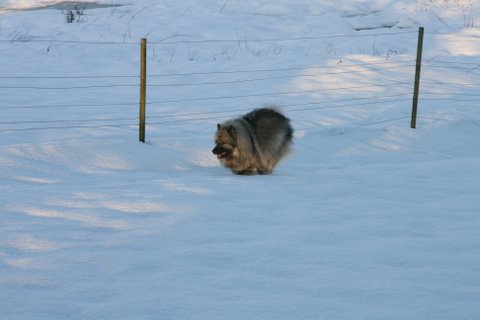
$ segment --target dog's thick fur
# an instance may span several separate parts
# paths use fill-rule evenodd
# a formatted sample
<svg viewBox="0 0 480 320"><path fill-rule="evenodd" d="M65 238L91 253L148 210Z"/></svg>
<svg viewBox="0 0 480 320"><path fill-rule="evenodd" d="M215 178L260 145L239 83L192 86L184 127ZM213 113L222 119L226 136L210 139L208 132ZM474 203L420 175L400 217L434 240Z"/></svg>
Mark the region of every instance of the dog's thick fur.
<svg viewBox="0 0 480 320"><path fill-rule="evenodd" d="M290 120L282 114L273 106L256 109L242 117L222 123L217 125L217 131L215 137L215 147L212 151L224 166L230 168L235 174L271 174L277 162L289 152L292 142L293 130L290 124Z"/></svg>

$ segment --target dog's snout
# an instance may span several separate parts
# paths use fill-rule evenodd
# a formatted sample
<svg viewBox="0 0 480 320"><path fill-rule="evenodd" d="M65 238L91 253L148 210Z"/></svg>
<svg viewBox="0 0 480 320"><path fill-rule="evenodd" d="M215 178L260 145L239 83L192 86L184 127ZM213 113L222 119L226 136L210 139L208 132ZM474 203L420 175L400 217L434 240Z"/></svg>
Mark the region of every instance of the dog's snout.
<svg viewBox="0 0 480 320"><path fill-rule="evenodd" d="M212 153L214 154L218 154L222 152L220 149L221 148L217 145L212 149Z"/></svg>

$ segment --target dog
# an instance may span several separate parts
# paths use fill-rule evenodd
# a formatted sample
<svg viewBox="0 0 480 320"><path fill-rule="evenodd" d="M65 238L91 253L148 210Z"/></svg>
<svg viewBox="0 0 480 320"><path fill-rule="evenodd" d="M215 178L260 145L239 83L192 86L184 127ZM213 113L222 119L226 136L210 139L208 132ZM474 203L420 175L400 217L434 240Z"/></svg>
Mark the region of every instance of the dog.
<svg viewBox="0 0 480 320"><path fill-rule="evenodd" d="M217 130L215 136L215 146L212 151L220 161L222 165L230 169L235 173L241 175L270 174L278 162L287 154L291 151L292 140L293 136L293 130L290 124L290 120L281 113L275 105L256 109L241 117L217 125Z"/></svg>

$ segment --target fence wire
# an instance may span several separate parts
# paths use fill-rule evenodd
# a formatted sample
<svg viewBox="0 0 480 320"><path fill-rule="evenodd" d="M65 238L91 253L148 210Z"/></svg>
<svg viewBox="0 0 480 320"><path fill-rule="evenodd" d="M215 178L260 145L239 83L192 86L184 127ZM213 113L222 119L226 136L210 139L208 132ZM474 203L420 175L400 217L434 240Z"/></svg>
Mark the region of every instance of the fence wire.
<svg viewBox="0 0 480 320"><path fill-rule="evenodd" d="M243 83L262 82L271 82L276 80L328 76L361 75L371 72L396 71L406 72L412 69L412 80L416 60L406 60L367 62L339 62L335 65L295 66L281 68L198 71L183 73L155 73L148 76L148 87L179 88L189 86L230 86ZM358 90L396 87L402 89L399 93L391 95L371 95L363 97L335 99L319 99L302 103L282 105L291 113L327 109L362 107L411 101L413 83L402 81L383 83L371 83L363 80L361 85L307 90L283 91L232 95L226 95L157 100L147 102L148 106L170 105L180 103L265 97L292 96L311 94L321 94L340 91L348 92ZM1 74L0 78L0 92L8 90L44 90L57 91L73 90L138 88L139 75L125 74L100 74L67 76L59 75L9 75ZM446 81L429 77L422 78L421 83L420 101L435 101L480 102L480 94L457 91L462 88L480 86L480 64L471 62L460 62L437 59L426 59L422 66L423 71L449 69L469 76L465 81ZM104 117L72 119L22 120L0 121L0 132L28 131L70 129L135 127L138 123L138 117ZM148 42L155 45L174 44L203 44L222 43L311 41L325 39L357 37L396 36L403 34L412 34L417 32L408 31L409 32L394 33L327 35L314 37L247 39L165 40ZM194 112L154 114L147 116L149 126L184 123L195 121L208 121L248 111L252 108L234 108L224 111ZM31 110L100 108L106 110L121 108L135 109L138 105L138 101L121 101L108 103L71 103L22 105L11 102L0 104L0 111L20 109ZM138 45L138 42L47 40L37 39L20 39L14 40L0 39L0 44L13 43L47 43L97 45ZM238 77L235 79L203 81L181 80L193 76L203 76L216 77L221 76ZM67 80L99 80L100 84L76 85L65 85ZM50 85L9 84L13 81L47 81L54 82ZM371 125L408 118L407 116L399 118L381 120L364 125ZM270 74L275 73L298 72L306 72L298 74ZM9 85L3 85L1 81L8 81ZM125 81L130 83L111 83ZM266 73L270 75L261 76Z"/></svg>
<svg viewBox="0 0 480 320"><path fill-rule="evenodd" d="M265 42L283 42L308 41L328 39L341 38L377 37L394 36L410 34L415 34L417 31L406 31L402 32L391 33L387 32L358 33L345 34L323 35L313 36L291 37L267 38L252 38L244 37L233 39L208 39L190 40L186 39L182 40L174 40L170 37L164 39L149 41L148 44L163 45L196 44L195 45L221 43L237 43L254 42L258 43ZM54 39L16 38L18 39L0 39L0 43L8 43L6 44L19 43L23 44L34 43L63 44L103 45L138 45L140 42L132 41L90 41L76 40Z"/></svg>

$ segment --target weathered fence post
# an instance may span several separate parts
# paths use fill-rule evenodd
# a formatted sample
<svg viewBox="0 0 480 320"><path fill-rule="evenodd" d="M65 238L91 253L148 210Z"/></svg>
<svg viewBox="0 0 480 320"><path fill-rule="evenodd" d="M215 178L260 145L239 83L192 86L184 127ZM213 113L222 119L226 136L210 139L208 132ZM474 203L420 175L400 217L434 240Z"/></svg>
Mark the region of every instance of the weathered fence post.
<svg viewBox="0 0 480 320"><path fill-rule="evenodd" d="M146 53L147 41L144 37L141 40L140 76L140 99L139 122L139 141L145 143L145 130L146 108L146 69L147 71L146 62Z"/></svg>
<svg viewBox="0 0 480 320"><path fill-rule="evenodd" d="M420 82L421 65L423 46L423 41L424 29L423 27L419 27L416 62L415 80L413 98L412 110L411 121L411 128L416 128L417 111L418 107L418 102Z"/></svg>

